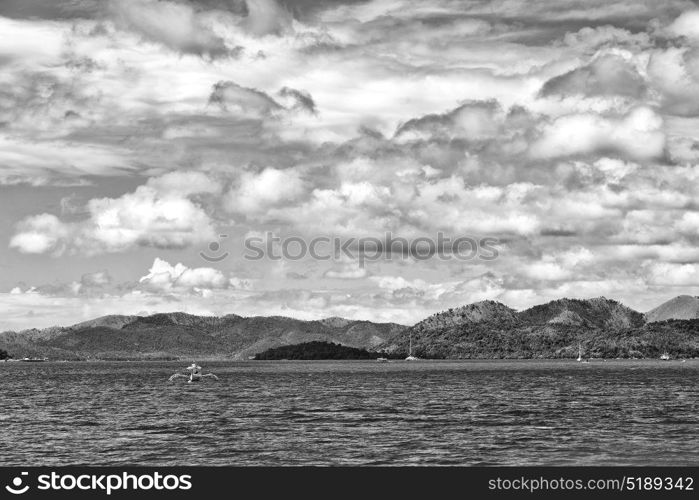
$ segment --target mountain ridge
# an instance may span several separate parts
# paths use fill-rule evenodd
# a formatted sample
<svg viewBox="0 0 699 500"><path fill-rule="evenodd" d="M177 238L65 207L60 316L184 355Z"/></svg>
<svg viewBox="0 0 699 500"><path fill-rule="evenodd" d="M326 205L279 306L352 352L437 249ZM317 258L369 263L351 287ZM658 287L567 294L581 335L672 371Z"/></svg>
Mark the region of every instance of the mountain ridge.
<svg viewBox="0 0 699 500"><path fill-rule="evenodd" d="M676 357L694 357L699 355L699 320L670 320L662 322L648 322L643 314L611 299L599 297L591 299L557 299L518 312L498 302L484 301L470 305L468 309L461 308L451 309L436 314L406 330L403 334L377 347L388 353L407 352L409 343L412 338L413 353L421 357L434 358L546 358L577 357L579 346L585 350L587 357L657 357L665 351Z"/></svg>
<svg viewBox="0 0 699 500"><path fill-rule="evenodd" d="M147 316L109 315L68 326L0 333L0 347L18 357L47 357L55 359L167 359L184 357L232 359L246 359L269 349L308 342L332 342L351 347L396 354L407 353L409 340L412 336L416 353L424 357L460 358L483 357L575 357L580 344L591 355L602 357L654 357L660 350L674 350L675 355L692 356L699 354L699 320L667 317L672 315L674 301L684 304L686 300L680 295L643 315L617 301L601 297L590 299L557 299L519 311L499 302L486 300L435 313L412 326L333 317L316 320L303 320L281 316L199 316L181 312L160 313ZM667 305L661 314L650 314Z"/></svg>

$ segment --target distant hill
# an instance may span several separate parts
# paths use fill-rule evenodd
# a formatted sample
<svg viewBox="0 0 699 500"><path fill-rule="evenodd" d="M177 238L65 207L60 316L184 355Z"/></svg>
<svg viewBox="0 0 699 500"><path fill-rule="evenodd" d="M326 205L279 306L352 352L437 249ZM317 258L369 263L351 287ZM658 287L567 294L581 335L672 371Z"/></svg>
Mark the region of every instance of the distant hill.
<svg viewBox="0 0 699 500"><path fill-rule="evenodd" d="M645 322L643 314L633 310L616 301L601 297L584 300L563 298L532 307L517 314L518 319L524 323L533 325L554 324L592 328L615 329L638 327L642 326Z"/></svg>
<svg viewBox="0 0 699 500"><path fill-rule="evenodd" d="M675 319L686 320L699 318L699 297L695 297L687 295L682 295L674 298L647 312L645 315L647 322L654 322Z"/></svg>
<svg viewBox="0 0 699 500"><path fill-rule="evenodd" d="M17 357L46 357L53 359L165 359L177 357L198 358L245 359L270 348L312 341L336 342L350 347L371 348L384 342L407 327L391 323L376 323L335 318L329 320L305 321L284 317L242 317L234 314L220 317L199 316L176 312L146 316L107 316L68 327L53 327L48 329L0 333L0 347Z"/></svg>
<svg viewBox="0 0 699 500"><path fill-rule="evenodd" d="M437 331L446 328L456 327L465 324L470 324L482 322L498 322L509 323L515 320L517 313L516 311L501 303L487 300L475 303L437 313L429 317L413 326L413 330L423 332Z"/></svg>
<svg viewBox="0 0 699 500"><path fill-rule="evenodd" d="M666 350L676 357L699 357L699 322L672 322L664 324L647 324L643 315L615 301L601 297L587 300L559 299L518 312L496 302L484 301L464 308L452 309L432 316L401 333L377 348L392 353L407 354L410 336L413 343L413 353L421 358L576 358L580 344L586 357L657 357Z"/></svg>
<svg viewBox="0 0 699 500"><path fill-rule="evenodd" d="M579 344L587 357L657 357L666 350L674 357L699 357L699 319L683 319L696 317L696 298L683 296L675 298L644 315L605 297L583 300L565 298L538 305L519 312L499 302L484 301L440 312L410 327L389 323L350 320L336 317L313 321L305 321L287 317L198 316L179 312L141 316L106 316L71 326L0 333L0 347L15 357L47 357L51 359L247 359L268 350L290 345L323 342L374 352L383 351L398 357L407 355L411 336L415 355L430 358L572 358L577 356Z"/></svg>
<svg viewBox="0 0 699 500"><path fill-rule="evenodd" d="M77 324L70 327L73 329L80 329L94 327L106 327L118 329L137 320L140 317L136 316L112 315L107 315Z"/></svg>

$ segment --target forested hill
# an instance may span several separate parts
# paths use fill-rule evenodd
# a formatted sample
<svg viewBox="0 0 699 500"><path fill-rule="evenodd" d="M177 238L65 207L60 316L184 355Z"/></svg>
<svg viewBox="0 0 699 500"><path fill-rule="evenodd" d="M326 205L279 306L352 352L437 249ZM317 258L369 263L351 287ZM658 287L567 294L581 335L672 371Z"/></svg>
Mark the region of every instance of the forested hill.
<svg viewBox="0 0 699 500"><path fill-rule="evenodd" d="M398 357L407 355L411 336L415 355L432 358L575 358L580 349L585 357L606 357L656 358L666 351L673 358L699 357L699 326L693 298L681 297L673 299L644 315L616 301L601 297L583 300L564 298L518 311L495 301L485 301L439 312L410 327L389 323L377 323L336 318L309 321L277 316L244 317L233 314L219 317L197 316L179 312L146 316L106 316L71 326L0 333L0 348L16 358L35 357L54 359L247 359L269 350L283 346L316 342L336 344L373 353L384 351ZM334 351L327 351L322 355L332 356Z"/></svg>
<svg viewBox="0 0 699 500"><path fill-rule="evenodd" d="M437 313L376 348L392 353L407 353L409 340L412 336L414 354L427 358L575 358L581 349L584 357L605 358L657 358L666 351L674 358L686 358L699 357L699 319L646 322L644 315L615 301L603 298L585 300L565 299L557 300L517 312L500 303L487 301Z"/></svg>

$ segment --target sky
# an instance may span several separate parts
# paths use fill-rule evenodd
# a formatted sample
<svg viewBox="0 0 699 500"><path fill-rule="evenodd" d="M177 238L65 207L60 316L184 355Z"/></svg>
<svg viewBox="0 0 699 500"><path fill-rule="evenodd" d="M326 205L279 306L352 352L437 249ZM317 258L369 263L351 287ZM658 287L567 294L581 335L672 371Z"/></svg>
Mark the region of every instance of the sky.
<svg viewBox="0 0 699 500"><path fill-rule="evenodd" d="M71 324L102 315L183 311L195 314L281 315L309 319L334 316L411 324L437 311L489 298L519 309L563 297L608 297L644 312L679 294L699 295L699 4L690 1L514 0L488 1L416 0L345 1L327 0L2 0L0 10L0 330ZM255 237L274 250L287 238L383 238L386 232L407 239L447 237L495 241L496 258L419 258L395 250L362 265L356 258L247 258L245 243Z"/></svg>

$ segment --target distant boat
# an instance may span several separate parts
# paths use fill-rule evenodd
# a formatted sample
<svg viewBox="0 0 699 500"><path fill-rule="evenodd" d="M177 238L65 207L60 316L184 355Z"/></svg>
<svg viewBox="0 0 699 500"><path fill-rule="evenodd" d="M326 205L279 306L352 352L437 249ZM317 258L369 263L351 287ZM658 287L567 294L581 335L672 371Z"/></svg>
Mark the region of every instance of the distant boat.
<svg viewBox="0 0 699 500"><path fill-rule="evenodd" d="M380 362L385 363L389 361L388 358L382 357L380 357L375 360L378 362Z"/></svg>
<svg viewBox="0 0 699 500"><path fill-rule="evenodd" d="M30 358L26 357L22 359L19 361L26 362L44 362L48 361L48 358Z"/></svg>
<svg viewBox="0 0 699 500"><path fill-rule="evenodd" d="M582 347L580 342L579 345L577 361L580 362L583 360L582 355Z"/></svg>
<svg viewBox="0 0 699 500"><path fill-rule="evenodd" d="M666 350L660 357L660 360L667 361L671 359L669 354Z"/></svg>
<svg viewBox="0 0 699 500"><path fill-rule="evenodd" d="M418 361L420 358L413 356L412 351L412 334L410 334L409 347L409 353L408 357L405 358L406 361Z"/></svg>

